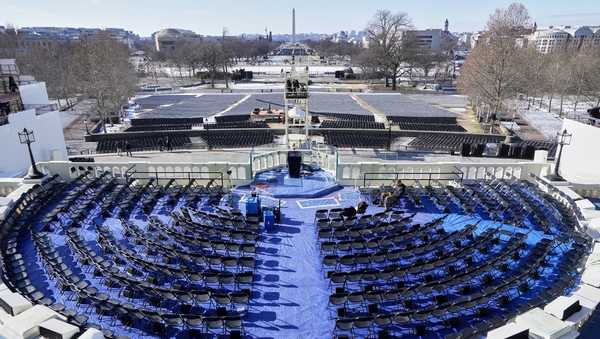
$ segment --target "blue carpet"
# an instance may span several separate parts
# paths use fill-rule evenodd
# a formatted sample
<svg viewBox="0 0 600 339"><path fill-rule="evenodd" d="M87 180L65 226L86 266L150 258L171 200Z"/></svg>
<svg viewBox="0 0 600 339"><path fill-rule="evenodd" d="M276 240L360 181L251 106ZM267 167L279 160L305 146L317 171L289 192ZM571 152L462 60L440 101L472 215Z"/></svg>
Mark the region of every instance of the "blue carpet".
<svg viewBox="0 0 600 339"><path fill-rule="evenodd" d="M332 310L328 305L331 289L323 271L314 222L315 210L324 208L356 206L359 200L365 199L355 188L346 187L316 199L276 198L266 195L261 196L263 206L282 206L282 221L272 232L264 234L257 248L256 282L245 323L246 332L253 338L324 338L331 337L334 326ZM447 214L443 227L448 231L462 230L467 224L478 224L475 233L480 234L486 230L500 228L510 233L521 232L527 235L527 244L532 246L544 238L550 237L540 230L532 228L529 221L520 227L491 220L484 210L478 208L473 215L462 214L459 206L452 202L448 206L450 213L444 213L431 198L423 195L419 207L404 198L398 207L416 213L412 223L424 223ZM31 242L24 242L23 249L31 278L35 287L71 309L87 310L86 306L78 306L75 301L60 293L54 280L41 271L41 263ZM62 230L51 234L52 240L68 266L111 297L119 298L117 290L108 288L90 271L80 271L78 263L67 259L76 257L66 242L66 236ZM112 218L101 219L99 208L95 208L88 215L79 233L87 240L89 246L100 252L96 239L95 222L100 222L109 227L117 241L124 241L123 230L120 220ZM146 332L115 325L110 317L99 318L96 313L89 311L90 322L113 329L115 333L140 338L151 338ZM235 190L231 197L225 197L220 204L230 203L244 211L246 198L252 188L246 187ZM157 202L152 214L169 223L172 208L168 206L164 198ZM130 220L142 229L146 229L147 221L141 214L142 207L140 202L133 210ZM523 301L549 286L554 273L549 273L531 292L521 296ZM207 200L203 199L195 206L200 210L210 210ZM384 209L371 204L367 210L368 215L380 212ZM556 254L549 264L556 265L560 256ZM185 202L182 198L173 209L179 208ZM569 249L567 245L563 248L557 248L558 252ZM287 186L288 193L294 192Z"/></svg>

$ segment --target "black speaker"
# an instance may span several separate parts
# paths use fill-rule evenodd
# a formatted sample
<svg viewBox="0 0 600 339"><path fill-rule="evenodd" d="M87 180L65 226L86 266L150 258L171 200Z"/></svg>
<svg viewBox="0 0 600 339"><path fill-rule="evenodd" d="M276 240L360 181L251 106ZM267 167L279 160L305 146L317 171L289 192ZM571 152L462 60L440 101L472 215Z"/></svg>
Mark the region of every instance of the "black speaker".
<svg viewBox="0 0 600 339"><path fill-rule="evenodd" d="M479 157L483 156L483 152L485 148L485 145L483 144L473 144L471 148L471 156Z"/></svg>
<svg viewBox="0 0 600 339"><path fill-rule="evenodd" d="M524 159L533 160L535 156L535 147L531 145L526 145L522 150L521 154L521 158Z"/></svg>
<svg viewBox="0 0 600 339"><path fill-rule="evenodd" d="M463 156L465 157L470 155L471 149L471 145L468 143L463 143L462 145L461 152L461 156Z"/></svg>
<svg viewBox="0 0 600 339"><path fill-rule="evenodd" d="M296 151L289 151L287 156L289 177L294 178L300 178L301 166L302 159L301 154L300 152Z"/></svg>
<svg viewBox="0 0 600 339"><path fill-rule="evenodd" d="M507 144L501 143L503 144L499 144L498 151L498 157L501 158L507 158L509 155L510 146Z"/></svg>
<svg viewBox="0 0 600 339"><path fill-rule="evenodd" d="M520 146L515 145L510 147L509 156L511 158L520 158L521 156L522 147Z"/></svg>

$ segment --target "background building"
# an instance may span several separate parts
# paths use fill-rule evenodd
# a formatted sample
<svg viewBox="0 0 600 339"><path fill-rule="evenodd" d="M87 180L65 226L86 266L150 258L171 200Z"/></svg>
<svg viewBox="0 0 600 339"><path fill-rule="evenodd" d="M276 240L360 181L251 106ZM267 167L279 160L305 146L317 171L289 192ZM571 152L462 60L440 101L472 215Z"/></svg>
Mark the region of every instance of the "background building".
<svg viewBox="0 0 600 339"><path fill-rule="evenodd" d="M547 28L538 28L531 34L524 37L525 41L524 46L528 46L536 49L540 52L546 54L559 49L573 49L577 50L582 48L591 47L600 47L600 26L550 26Z"/></svg>
<svg viewBox="0 0 600 339"><path fill-rule="evenodd" d="M433 51L439 51L444 48L445 45L452 44L458 41L457 37L454 36L449 30L449 22L447 19L445 22L444 29L435 29L413 30L408 31L409 33L414 35L417 43L418 47L425 49L429 49Z"/></svg>
<svg viewBox="0 0 600 339"><path fill-rule="evenodd" d="M178 42L195 41L201 41L203 37L189 30L177 29L171 28L167 28L154 33L152 36L154 41L156 51L171 51L175 50Z"/></svg>
<svg viewBox="0 0 600 339"><path fill-rule="evenodd" d="M108 33L114 39L125 44L131 49L135 41L139 40L139 36L130 31L119 28L82 28L60 27L22 27L17 30L17 34L22 47L27 47L33 45L47 45L56 42L78 41L84 38L102 33Z"/></svg>
<svg viewBox="0 0 600 339"><path fill-rule="evenodd" d="M7 176L14 176L24 174L30 166L30 161L26 154L26 146L19 143L18 133L25 128L34 132L36 140L32 145L33 154L36 160L40 161L67 160L67 153L60 114L56 106L49 101L44 82L36 82L29 76L21 75L14 59L0 59L0 145L2 145L2 161L0 161L0 175Z"/></svg>

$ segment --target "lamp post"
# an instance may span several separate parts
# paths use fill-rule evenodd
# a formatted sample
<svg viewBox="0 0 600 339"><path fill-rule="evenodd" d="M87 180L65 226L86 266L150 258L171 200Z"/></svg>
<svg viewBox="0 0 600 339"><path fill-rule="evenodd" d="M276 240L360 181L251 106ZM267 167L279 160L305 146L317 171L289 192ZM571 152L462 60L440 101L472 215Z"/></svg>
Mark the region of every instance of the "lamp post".
<svg viewBox="0 0 600 339"><path fill-rule="evenodd" d="M563 148L566 145L570 145L572 138L572 134L568 133L566 129L561 133L557 134L558 139L559 151L554 171L554 177L558 179L562 178L559 173L559 170L561 159Z"/></svg>
<svg viewBox="0 0 600 339"><path fill-rule="evenodd" d="M36 142L33 130L27 130L25 127L22 132L18 132L19 139L21 144L26 144L28 148L31 163L32 167L27 177L29 179L40 179L44 177L44 174L40 172L37 168L31 148L31 143Z"/></svg>
<svg viewBox="0 0 600 339"><path fill-rule="evenodd" d="M392 145L392 123L389 123L388 132L388 151L391 151Z"/></svg>

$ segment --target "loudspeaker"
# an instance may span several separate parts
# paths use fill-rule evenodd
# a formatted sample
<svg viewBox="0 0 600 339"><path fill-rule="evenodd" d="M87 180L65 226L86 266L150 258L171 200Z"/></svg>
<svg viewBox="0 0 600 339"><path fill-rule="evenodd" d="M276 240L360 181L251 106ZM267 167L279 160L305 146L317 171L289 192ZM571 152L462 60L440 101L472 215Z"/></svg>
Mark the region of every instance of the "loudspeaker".
<svg viewBox="0 0 600 339"><path fill-rule="evenodd" d="M521 158L524 159L533 160L535 156L535 147L531 145L526 145L522 150L521 154Z"/></svg>
<svg viewBox="0 0 600 339"><path fill-rule="evenodd" d="M484 144L475 144L471 146L471 156L479 157L483 156L483 153L485 146Z"/></svg>
<svg viewBox="0 0 600 339"><path fill-rule="evenodd" d="M521 154L522 147L520 146L512 146L510 147L509 156L511 158L520 158Z"/></svg>
<svg viewBox="0 0 600 339"><path fill-rule="evenodd" d="M300 178L301 166L302 159L301 154L300 152L296 151L289 151L287 156L289 177L294 178Z"/></svg>
<svg viewBox="0 0 600 339"><path fill-rule="evenodd" d="M470 155L471 149L471 145L468 143L463 143L462 145L461 152L461 156L463 156L465 157Z"/></svg>
<svg viewBox="0 0 600 339"><path fill-rule="evenodd" d="M507 144L502 143L502 144L499 145L498 152L498 157L501 158L507 158L509 155L510 146Z"/></svg>

